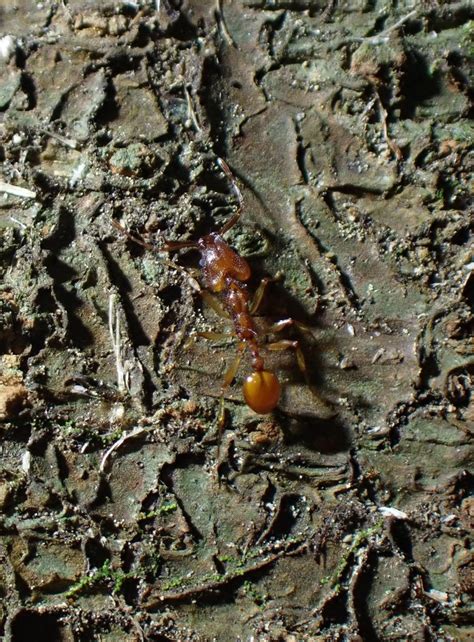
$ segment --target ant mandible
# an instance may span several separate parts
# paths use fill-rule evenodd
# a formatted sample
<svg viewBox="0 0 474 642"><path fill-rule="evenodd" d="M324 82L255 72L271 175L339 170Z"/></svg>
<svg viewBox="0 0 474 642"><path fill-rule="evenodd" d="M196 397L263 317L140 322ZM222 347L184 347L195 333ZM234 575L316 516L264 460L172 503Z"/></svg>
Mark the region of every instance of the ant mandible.
<svg viewBox="0 0 474 642"><path fill-rule="evenodd" d="M235 336L239 339L238 355L225 374L221 389L221 424L223 420L223 401L225 390L232 382L237 372L244 350L248 349L251 354L252 373L247 376L243 384L243 393L246 404L255 412L261 414L268 414L277 406L281 392L281 387L277 376L265 367L263 358L260 352L259 337L252 315L258 310L266 287L271 279L263 278L251 302L246 282L251 277L251 269L246 260L242 257L224 240L224 236L240 219L243 206L243 197L235 179L227 163L222 158L217 158L218 164L229 180L238 202L237 210L218 232L213 232L200 238L196 241L166 241L160 250L170 252L182 249L195 249L201 253L200 265L202 272L204 284L208 291L218 295L226 312L233 322ZM295 350L299 367L306 377L307 373L303 355L297 341L283 340L265 344L265 348L274 351L291 348ZM275 333L295 323L293 319L289 318L274 323L265 334ZM114 221L115 226L128 235L131 239L149 249L155 249L151 245L133 236L124 230L121 225ZM210 332L200 332L198 336L211 339L223 336L229 336ZM218 306L212 306L218 312Z"/></svg>

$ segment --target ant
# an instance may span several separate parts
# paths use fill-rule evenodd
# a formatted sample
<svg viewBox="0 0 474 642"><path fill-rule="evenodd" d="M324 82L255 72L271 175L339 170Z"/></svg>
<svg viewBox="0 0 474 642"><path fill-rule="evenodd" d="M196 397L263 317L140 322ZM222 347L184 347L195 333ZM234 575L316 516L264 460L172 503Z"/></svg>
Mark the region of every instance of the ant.
<svg viewBox="0 0 474 642"><path fill-rule="evenodd" d="M244 350L248 349L251 354L252 371L246 378L243 384L243 394L246 404L258 414L268 414L277 406L281 392L281 387L276 374L265 368L264 361L260 351L259 335L252 316L257 312L268 284L273 279L263 278L251 302L246 282L251 278L251 269L247 261L225 242L224 236L240 219L243 207L243 196L229 167L223 159L217 157L217 163L228 179L238 203L237 210L218 232L213 232L202 237L195 241L165 241L160 250L170 252L182 249L194 249L201 253L200 265L204 284L208 291L206 299L218 314L225 313L231 318L239 344L237 357L225 373L221 388L221 400L220 425L224 420L223 400L225 391L235 378ZM307 379L307 371L304 358L298 341L282 340L265 344L265 348L273 351L294 349L299 367ZM265 334L276 333L293 324L306 329L303 325L290 318L275 322ZM155 249L153 246L130 234L117 222L113 221L114 225L133 240L148 249ZM214 339L230 335L210 332L199 332L198 336L210 339ZM223 305L223 311L209 292L218 295Z"/></svg>

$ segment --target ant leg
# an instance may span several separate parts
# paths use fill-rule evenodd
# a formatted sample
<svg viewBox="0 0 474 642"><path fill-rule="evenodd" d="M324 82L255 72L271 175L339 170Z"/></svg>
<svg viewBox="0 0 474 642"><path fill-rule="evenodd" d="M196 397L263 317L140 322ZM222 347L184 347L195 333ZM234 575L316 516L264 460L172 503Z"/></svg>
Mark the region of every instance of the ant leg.
<svg viewBox="0 0 474 642"><path fill-rule="evenodd" d="M208 340L217 341L235 337L233 333L225 332L200 331L202 332L197 332L192 335L201 338Z"/></svg>
<svg viewBox="0 0 474 642"><path fill-rule="evenodd" d="M219 317L229 319L229 315L222 305L219 299L211 294L208 290L202 290L201 293L202 298L205 304L209 306Z"/></svg>
<svg viewBox="0 0 474 642"><path fill-rule="evenodd" d="M169 241L165 240L164 245L158 248L152 244L145 242L141 236L133 234L125 228L116 220L112 219L112 223L116 229L117 229L128 238L137 244L149 250L172 252L180 249L191 248L195 249L199 247L196 242L178 241Z"/></svg>
<svg viewBox="0 0 474 642"><path fill-rule="evenodd" d="M151 244L144 241L140 236L133 234L126 229L119 223L116 220L112 219L112 223L116 229L117 229L130 240L148 250L155 251L172 251L186 247L197 247L197 244L192 244L185 242L166 242L166 246L158 248ZM190 283L194 290L201 292L201 289L196 279L185 269L179 265L167 260L160 259L162 263L175 270L182 273L188 277L190 281Z"/></svg>
<svg viewBox="0 0 474 642"><path fill-rule="evenodd" d="M238 207L237 211L224 225L219 232L220 236L224 234L234 226L239 220L241 215L243 204L243 197L236 180L229 167L225 161L221 158L217 156L217 163L221 169L226 175L231 184L232 190L238 202Z"/></svg>
<svg viewBox="0 0 474 642"><path fill-rule="evenodd" d="M272 282L276 280L271 278L266 277L262 279L258 287L255 292L251 303L249 306L249 311L252 316L257 313L260 307L268 286Z"/></svg>
<svg viewBox="0 0 474 642"><path fill-rule="evenodd" d="M304 356L298 341L296 340L281 340L281 341L270 343L265 346L265 348L271 351L281 351L289 349L294 349L295 351L298 366L304 377L307 384L310 385L307 366Z"/></svg>
<svg viewBox="0 0 474 642"><path fill-rule="evenodd" d="M184 349L187 350L193 343L196 338L201 338L206 340L215 341L220 341L234 338L234 335L231 333L222 332L204 331L198 332L192 332L184 346Z"/></svg>
<svg viewBox="0 0 474 642"><path fill-rule="evenodd" d="M226 390L230 385L234 379L239 368L245 346L244 344L239 344L238 353L225 373L221 388L220 405L218 423L219 433L218 438L217 459L219 462L221 438L225 423L225 416L224 395Z"/></svg>
<svg viewBox="0 0 474 642"><path fill-rule="evenodd" d="M144 241L142 237L133 234L125 228L117 221L114 219L110 219L113 226L129 239L139 245L149 250L156 251L156 247L151 244Z"/></svg>
<svg viewBox="0 0 474 642"><path fill-rule="evenodd" d="M271 343L264 346L268 349L274 351L280 351L288 349L294 349L299 370L303 375L306 384L314 396L328 411L332 411L332 407L330 403L325 400L321 397L313 384L311 383L309 373L303 352L297 340L282 340L280 341ZM290 319L283 321L292 321Z"/></svg>
<svg viewBox="0 0 474 642"><path fill-rule="evenodd" d="M265 330L267 334L277 333L289 327L295 327L302 332L313 336L312 329L308 326L290 317L290 318L280 320L274 323Z"/></svg>
<svg viewBox="0 0 474 642"><path fill-rule="evenodd" d="M251 303L249 307L249 311L251 315L256 314L259 310L269 284L279 282L282 278L282 272L278 272L274 277L263 277L258 287L255 292Z"/></svg>
<svg viewBox="0 0 474 642"><path fill-rule="evenodd" d="M164 238L164 245L159 247L159 251L171 252L176 251L182 249L187 249L189 248L194 249L198 249L198 245L197 242L185 241L168 241Z"/></svg>
<svg viewBox="0 0 474 642"><path fill-rule="evenodd" d="M240 344L238 348L238 352L234 360L229 367L226 372L221 386L221 405L220 422L223 427L224 394L226 390L231 384L234 379L239 368L245 346L244 344Z"/></svg>
<svg viewBox="0 0 474 642"><path fill-rule="evenodd" d="M241 213L239 210L237 213L233 215L229 221L219 230L218 234L222 236L223 235L235 225L239 220L241 215Z"/></svg>
<svg viewBox="0 0 474 642"><path fill-rule="evenodd" d="M243 354L245 348L245 344L241 343L238 348L238 352L232 363L227 370L224 376L223 382L220 390L224 393L226 388L231 384L235 377L239 367Z"/></svg>
<svg viewBox="0 0 474 642"><path fill-rule="evenodd" d="M214 297L209 291L200 289L199 291L204 303L214 311L221 318L229 319L229 316L226 311L222 306L218 298ZM234 333L228 332L199 331L191 333L189 340L186 345L191 345L192 341L195 337L203 338L209 340L221 340L234 337Z"/></svg>
<svg viewBox="0 0 474 642"><path fill-rule="evenodd" d="M303 374L306 384L314 395L319 399L319 395L311 382L303 351L298 340L280 340L282 341L272 342L264 346L268 349L274 351L290 349L294 349L299 370ZM308 334L313 337L312 331L310 327L290 317L273 323L266 331L267 334L278 333L286 328L294 326L302 332Z"/></svg>
<svg viewBox="0 0 474 642"><path fill-rule="evenodd" d="M294 321L291 317L286 319L283 319L273 323L266 329L266 334L272 334L277 333L285 329L294 325Z"/></svg>

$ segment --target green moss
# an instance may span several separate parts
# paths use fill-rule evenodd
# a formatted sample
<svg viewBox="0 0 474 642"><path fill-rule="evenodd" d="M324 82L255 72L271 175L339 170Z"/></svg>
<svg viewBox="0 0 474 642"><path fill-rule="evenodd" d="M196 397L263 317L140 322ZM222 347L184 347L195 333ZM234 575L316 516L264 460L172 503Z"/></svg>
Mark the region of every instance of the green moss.
<svg viewBox="0 0 474 642"><path fill-rule="evenodd" d="M335 592L340 592L343 586L341 579L349 563L350 558L356 554L368 541L377 535L382 531L384 524L383 519L371 526L358 532L355 536L351 545L345 552L341 558L333 574L325 577L320 580L320 585L323 586L327 584L332 585Z"/></svg>
<svg viewBox="0 0 474 642"><path fill-rule="evenodd" d="M464 25L462 27L460 43L463 47L464 54L470 58L474 58L474 21L470 20Z"/></svg>
<svg viewBox="0 0 474 642"><path fill-rule="evenodd" d="M65 596L67 599L76 598L79 594L88 590L92 587L106 580L109 580L112 576L112 572L110 560L106 560L101 568L96 570L95 572L82 578L68 590Z"/></svg>
<svg viewBox="0 0 474 642"><path fill-rule="evenodd" d="M112 569L110 560L106 560L100 569L98 569L90 575L84 577L70 588L64 596L68 599L76 599L79 594L89 591L92 588L103 583L112 583L112 593L116 594L122 589L124 581L129 578L137 578L141 577L141 572L135 572L126 573L121 570L116 570Z"/></svg>
<svg viewBox="0 0 474 642"><path fill-rule="evenodd" d="M265 594L259 592L254 583L248 580L243 583L243 589L244 593L256 603L260 608L264 607L268 598Z"/></svg>
<svg viewBox="0 0 474 642"><path fill-rule="evenodd" d="M157 509L150 511L146 513L139 513L138 518L139 521L142 521L156 518L157 517L171 513L177 510L178 506L175 502L170 502L172 503L164 504Z"/></svg>
<svg viewBox="0 0 474 642"><path fill-rule="evenodd" d="M178 578L173 578L162 584L162 590L164 591L168 591L173 589L180 588L186 584L186 578L182 578L176 577Z"/></svg>

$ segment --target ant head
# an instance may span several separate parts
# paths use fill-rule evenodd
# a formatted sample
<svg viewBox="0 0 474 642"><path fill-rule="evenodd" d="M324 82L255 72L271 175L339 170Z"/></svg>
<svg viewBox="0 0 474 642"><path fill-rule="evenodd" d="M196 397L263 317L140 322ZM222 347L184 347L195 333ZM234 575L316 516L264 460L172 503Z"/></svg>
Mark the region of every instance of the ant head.
<svg viewBox="0 0 474 642"><path fill-rule="evenodd" d="M275 374L266 370L258 370L250 374L246 379L243 385L243 392L245 400L248 406L257 413L262 414L266 414L272 411L276 406L279 400L280 394L280 384Z"/></svg>

